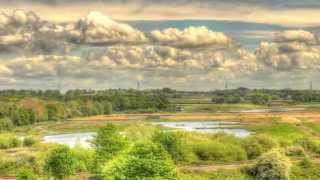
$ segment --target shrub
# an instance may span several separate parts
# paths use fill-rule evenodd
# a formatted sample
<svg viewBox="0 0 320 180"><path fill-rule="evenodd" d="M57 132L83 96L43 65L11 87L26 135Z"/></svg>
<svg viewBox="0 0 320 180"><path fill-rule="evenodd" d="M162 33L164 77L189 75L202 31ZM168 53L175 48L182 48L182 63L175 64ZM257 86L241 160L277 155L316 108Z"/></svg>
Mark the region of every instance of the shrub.
<svg viewBox="0 0 320 180"><path fill-rule="evenodd" d="M286 155L289 156L305 156L305 152L303 148L300 146L291 146L287 148L286 151Z"/></svg>
<svg viewBox="0 0 320 180"><path fill-rule="evenodd" d="M26 169L31 169L35 172L39 172L39 165L36 160L35 156L31 155L32 154L19 153L14 156L15 157L9 156L5 156L1 154L0 155L0 174L3 175L7 175L14 174L21 170Z"/></svg>
<svg viewBox="0 0 320 180"><path fill-rule="evenodd" d="M12 119L10 119L6 117L4 118L0 118L0 131L11 130L14 126L11 120Z"/></svg>
<svg viewBox="0 0 320 180"><path fill-rule="evenodd" d="M18 180L36 180L37 178L33 171L30 169L23 169L19 171L16 178Z"/></svg>
<svg viewBox="0 0 320 180"><path fill-rule="evenodd" d="M319 144L313 140L309 138L303 138L298 140L297 139L297 144L301 145L305 150L315 153L320 154L320 144Z"/></svg>
<svg viewBox="0 0 320 180"><path fill-rule="evenodd" d="M129 149L127 153L120 155L112 161L108 162L104 169L103 168L104 179L161 179L174 180L179 179L173 162L168 154L165 150L161 145L148 142L139 142Z"/></svg>
<svg viewBox="0 0 320 180"><path fill-rule="evenodd" d="M304 168L310 168L313 164L310 158L308 157L303 158L299 163L299 167L300 166Z"/></svg>
<svg viewBox="0 0 320 180"><path fill-rule="evenodd" d="M52 176L57 179L61 180L65 178L74 174L76 170L76 166L77 164L76 160L68 146L58 146L58 147L52 150L48 155L46 161L45 159L45 164L44 169L47 174Z"/></svg>
<svg viewBox="0 0 320 180"><path fill-rule="evenodd" d="M94 157L94 151L89 149L87 149L80 147L76 147L71 150L73 155L76 160L77 165L76 166L76 170L79 172L86 172L92 169Z"/></svg>
<svg viewBox="0 0 320 180"><path fill-rule="evenodd" d="M32 146L36 143L36 140L34 138L30 137L27 137L23 139L23 146L31 147Z"/></svg>
<svg viewBox="0 0 320 180"><path fill-rule="evenodd" d="M19 138L14 135L10 134L1 134L0 139L0 149L6 149L13 148L17 147L21 145L21 140L20 142Z"/></svg>
<svg viewBox="0 0 320 180"><path fill-rule="evenodd" d="M214 142L204 143L195 143L193 148L195 153L200 160L206 161L210 160L211 161L233 161L246 160L247 156L245 150L239 145L224 143L218 142L212 141Z"/></svg>
<svg viewBox="0 0 320 180"><path fill-rule="evenodd" d="M169 153L175 162L189 162L192 160L193 156L191 149L186 145L188 144L184 143L182 137L178 134L173 132L163 131L156 131L152 138L153 142L161 144L165 150Z"/></svg>
<svg viewBox="0 0 320 180"><path fill-rule="evenodd" d="M291 164L288 158L276 150L273 150L269 152L264 154L258 158L255 165L250 169L250 173L258 180L270 180L268 179L277 180L287 180L289 179L289 175Z"/></svg>
<svg viewBox="0 0 320 180"><path fill-rule="evenodd" d="M292 167L291 180L295 180L308 179L313 180L320 179L320 168L318 164L313 162L312 161L309 157L305 157L297 164Z"/></svg>
<svg viewBox="0 0 320 180"><path fill-rule="evenodd" d="M249 159L253 159L268 151L273 148L277 146L277 143L271 138L265 135L258 135L254 136L251 136L243 140L243 146L247 153L247 155Z"/></svg>

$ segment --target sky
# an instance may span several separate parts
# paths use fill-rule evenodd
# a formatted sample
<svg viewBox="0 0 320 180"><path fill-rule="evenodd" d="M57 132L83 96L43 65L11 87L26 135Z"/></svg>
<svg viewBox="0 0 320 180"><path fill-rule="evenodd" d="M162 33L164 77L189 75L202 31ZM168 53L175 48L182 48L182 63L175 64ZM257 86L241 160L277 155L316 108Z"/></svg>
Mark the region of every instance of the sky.
<svg viewBox="0 0 320 180"><path fill-rule="evenodd" d="M180 90L207 90L222 89L227 81L232 89L242 86L253 88L288 88L307 89L312 80L314 88L319 88L320 50L319 31L320 1L316 0L267 0L126 0L21 0L17 1L1 0L0 6L0 89L76 89L136 88L138 81L143 89L168 87Z"/></svg>

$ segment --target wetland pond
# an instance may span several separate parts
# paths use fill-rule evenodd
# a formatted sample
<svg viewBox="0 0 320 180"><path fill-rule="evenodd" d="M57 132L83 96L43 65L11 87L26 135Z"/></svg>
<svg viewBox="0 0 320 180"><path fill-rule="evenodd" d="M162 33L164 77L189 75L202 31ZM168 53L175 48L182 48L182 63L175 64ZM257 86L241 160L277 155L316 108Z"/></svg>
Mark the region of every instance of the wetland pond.
<svg viewBox="0 0 320 180"><path fill-rule="evenodd" d="M70 147L74 147L78 145L82 146L80 147L90 148L91 146L90 139L91 141L96 134L95 132L82 132L84 133L79 133L61 134L44 136L43 140L45 141L43 142L49 143L64 144L69 146Z"/></svg>
<svg viewBox="0 0 320 180"><path fill-rule="evenodd" d="M216 133L223 132L228 134L232 134L238 137L246 137L253 133L243 128L242 127L240 123L236 122L232 122L214 121L180 121L178 122L155 122L154 124L163 126L164 127L175 129L179 129L189 131L191 131L203 133Z"/></svg>
<svg viewBox="0 0 320 180"><path fill-rule="evenodd" d="M238 137L244 137L248 136L253 133L243 128L240 123L236 122L211 121L182 121L180 122L153 122L152 124L172 129L191 131L205 133L214 133L223 132L234 135ZM89 148L92 147L90 141L96 136L96 132L83 132L81 133L74 133L64 134L50 135L44 136L43 140L47 143L51 143L64 144L73 147L79 145L85 148Z"/></svg>

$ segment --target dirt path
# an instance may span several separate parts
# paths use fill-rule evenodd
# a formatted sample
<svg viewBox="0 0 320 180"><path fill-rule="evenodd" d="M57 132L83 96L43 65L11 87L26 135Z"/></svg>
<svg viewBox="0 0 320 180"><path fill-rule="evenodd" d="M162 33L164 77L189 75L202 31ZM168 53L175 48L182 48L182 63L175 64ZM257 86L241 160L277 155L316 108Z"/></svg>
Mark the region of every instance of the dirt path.
<svg viewBox="0 0 320 180"><path fill-rule="evenodd" d="M202 172L212 172L222 170L228 170L239 169L244 167L249 166L254 164L254 161L241 161L237 162L221 164L217 164L199 165L191 165L179 166L178 169L184 171Z"/></svg>
<svg viewBox="0 0 320 180"><path fill-rule="evenodd" d="M251 166L256 162L254 161L240 161L236 162L221 164L217 164L199 165L189 165L179 166L178 169L182 171L201 172L213 172L221 170L232 170L239 169L245 167ZM315 163L320 164L320 157L313 157L312 160ZM293 162L297 162L302 160L302 158L294 158L290 160Z"/></svg>

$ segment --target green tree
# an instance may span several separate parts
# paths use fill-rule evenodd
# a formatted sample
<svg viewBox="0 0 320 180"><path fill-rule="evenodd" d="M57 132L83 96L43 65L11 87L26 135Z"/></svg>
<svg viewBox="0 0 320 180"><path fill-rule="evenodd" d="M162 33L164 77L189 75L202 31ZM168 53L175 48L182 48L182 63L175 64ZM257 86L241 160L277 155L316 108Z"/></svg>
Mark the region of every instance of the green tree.
<svg viewBox="0 0 320 180"><path fill-rule="evenodd" d="M106 126L102 127L98 130L97 135L93 142L94 145L96 150L97 168L102 164L108 160L112 159L112 158L120 153L125 148L127 144L127 140L124 136L120 134L117 128L112 124L107 124Z"/></svg>
<svg viewBox="0 0 320 180"><path fill-rule="evenodd" d="M22 125L26 125L33 124L35 121L36 120L34 111L30 109L21 107L17 107L17 108L13 113L11 118L14 124L19 126Z"/></svg>
<svg viewBox="0 0 320 180"><path fill-rule="evenodd" d="M124 154L119 156L113 160L106 164L103 170L104 179L119 179L123 180L128 179L132 180L149 179L159 179L174 180L179 179L176 169L173 162L168 154L165 150L160 144L156 144L151 142L140 142L135 144Z"/></svg>
<svg viewBox="0 0 320 180"><path fill-rule="evenodd" d="M153 142L158 143L163 146L163 147L171 156L174 160L176 162L187 162L191 160L192 158L192 153L190 149L184 142L182 139L182 137L177 134L173 132L161 131L156 131L152 138Z"/></svg>
<svg viewBox="0 0 320 180"><path fill-rule="evenodd" d="M104 114L107 115L112 114L113 109L112 108L112 104L109 102L104 102L103 104Z"/></svg>
<svg viewBox="0 0 320 180"><path fill-rule="evenodd" d="M10 119L6 117L2 118L0 118L0 131L9 130L11 130L13 127L14 126L11 120L12 119Z"/></svg>
<svg viewBox="0 0 320 180"><path fill-rule="evenodd" d="M52 150L49 154L45 162L45 164L44 168L47 174L53 176L56 180L61 180L74 174L75 174L77 164L76 160L68 146L58 146L58 147Z"/></svg>

